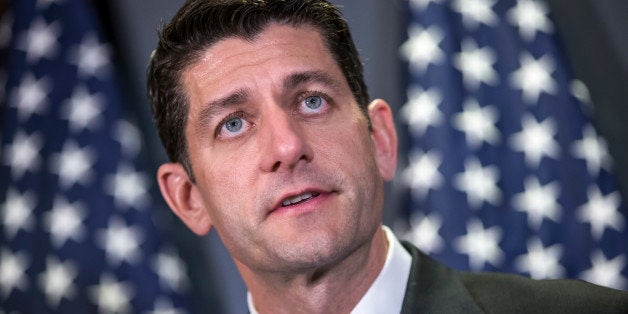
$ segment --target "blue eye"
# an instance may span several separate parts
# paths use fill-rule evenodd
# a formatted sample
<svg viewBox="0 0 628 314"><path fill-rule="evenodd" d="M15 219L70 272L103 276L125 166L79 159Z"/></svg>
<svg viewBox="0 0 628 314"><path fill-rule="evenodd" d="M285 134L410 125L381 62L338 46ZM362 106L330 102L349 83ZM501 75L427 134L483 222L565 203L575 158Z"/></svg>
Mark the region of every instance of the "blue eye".
<svg viewBox="0 0 628 314"><path fill-rule="evenodd" d="M235 117L230 119L225 122L224 126L229 132L233 132L234 133L239 131L242 129L243 123L242 119L238 117Z"/></svg>
<svg viewBox="0 0 628 314"><path fill-rule="evenodd" d="M234 139L246 133L253 125L250 121L246 113L241 111L237 111L227 115L216 127L214 137L217 138L224 139L222 140Z"/></svg>
<svg viewBox="0 0 628 314"><path fill-rule="evenodd" d="M323 99L319 96L310 96L304 99L304 101L306 106L310 109L319 109L321 106L323 102Z"/></svg>

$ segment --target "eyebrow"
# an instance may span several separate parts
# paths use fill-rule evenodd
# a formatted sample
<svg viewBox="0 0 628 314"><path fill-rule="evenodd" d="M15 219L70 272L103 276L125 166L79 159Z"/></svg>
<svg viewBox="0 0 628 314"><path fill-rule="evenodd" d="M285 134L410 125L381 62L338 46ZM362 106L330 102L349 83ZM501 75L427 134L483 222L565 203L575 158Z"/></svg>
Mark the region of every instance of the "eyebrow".
<svg viewBox="0 0 628 314"><path fill-rule="evenodd" d="M210 101L200 112L197 120L198 122L197 127L202 128L209 122L211 118L215 116L220 112L231 107L234 107L243 103L249 98L250 91L246 89L240 89L224 97L214 100Z"/></svg>
<svg viewBox="0 0 628 314"><path fill-rule="evenodd" d="M283 85L286 90L291 90L296 88L301 84L314 82L323 84L336 89L340 86L339 82L326 73L321 71L306 71L302 72L298 72L288 75L284 80Z"/></svg>

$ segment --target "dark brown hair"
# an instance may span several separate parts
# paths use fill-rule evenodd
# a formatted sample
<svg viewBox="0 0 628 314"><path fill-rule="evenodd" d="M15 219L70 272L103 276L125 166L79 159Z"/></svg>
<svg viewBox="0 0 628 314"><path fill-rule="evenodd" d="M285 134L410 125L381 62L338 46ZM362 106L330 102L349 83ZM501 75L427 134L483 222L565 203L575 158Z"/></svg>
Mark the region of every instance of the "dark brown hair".
<svg viewBox="0 0 628 314"><path fill-rule="evenodd" d="M363 77L363 68L346 23L337 8L325 0L188 0L168 24L159 32L159 42L152 56L148 70L148 91L153 115L162 142L171 161L181 163L193 180L185 133L188 111L188 100L182 82L182 73L199 59L203 52L219 40L229 37L238 37L251 41L271 22L294 26L309 25L318 29L328 48L344 75L357 103L365 114L369 99L367 90Z"/></svg>

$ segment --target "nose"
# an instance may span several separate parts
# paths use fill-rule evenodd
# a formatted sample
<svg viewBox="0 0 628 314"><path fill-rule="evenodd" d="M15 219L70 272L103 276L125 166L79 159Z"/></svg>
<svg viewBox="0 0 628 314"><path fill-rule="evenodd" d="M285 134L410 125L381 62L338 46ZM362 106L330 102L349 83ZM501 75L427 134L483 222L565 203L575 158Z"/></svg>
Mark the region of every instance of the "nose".
<svg viewBox="0 0 628 314"><path fill-rule="evenodd" d="M312 157L312 151L302 128L298 121L294 119L290 113L283 110L276 110L266 120L261 127L260 153L262 158L261 165L262 170L266 172L275 172L285 170L291 170L301 162L309 162Z"/></svg>

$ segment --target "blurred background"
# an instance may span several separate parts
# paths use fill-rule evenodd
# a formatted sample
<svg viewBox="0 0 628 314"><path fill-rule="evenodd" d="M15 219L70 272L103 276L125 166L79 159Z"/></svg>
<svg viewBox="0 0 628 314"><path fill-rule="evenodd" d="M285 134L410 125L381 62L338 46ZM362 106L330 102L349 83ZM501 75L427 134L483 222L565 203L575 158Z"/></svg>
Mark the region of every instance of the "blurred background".
<svg viewBox="0 0 628 314"><path fill-rule="evenodd" d="M628 187L628 115L628 3L620 0L581 1L486 0L339 0L331 2L339 6L348 22L365 67L365 75L371 98L385 98L394 110L400 142L399 162L396 180L388 184L384 223L440 261L459 269L513 272L536 278L578 278L621 289L628 289L628 228L626 224ZM0 56L2 61L0 177L0 308L7 312L44 312L93 311L246 313L246 288L215 232L204 238L196 237L171 215L153 183L157 167L167 160L152 123L145 88L145 71L161 25L169 21L183 1L163 0L139 1L23 0L1 2Z"/></svg>

